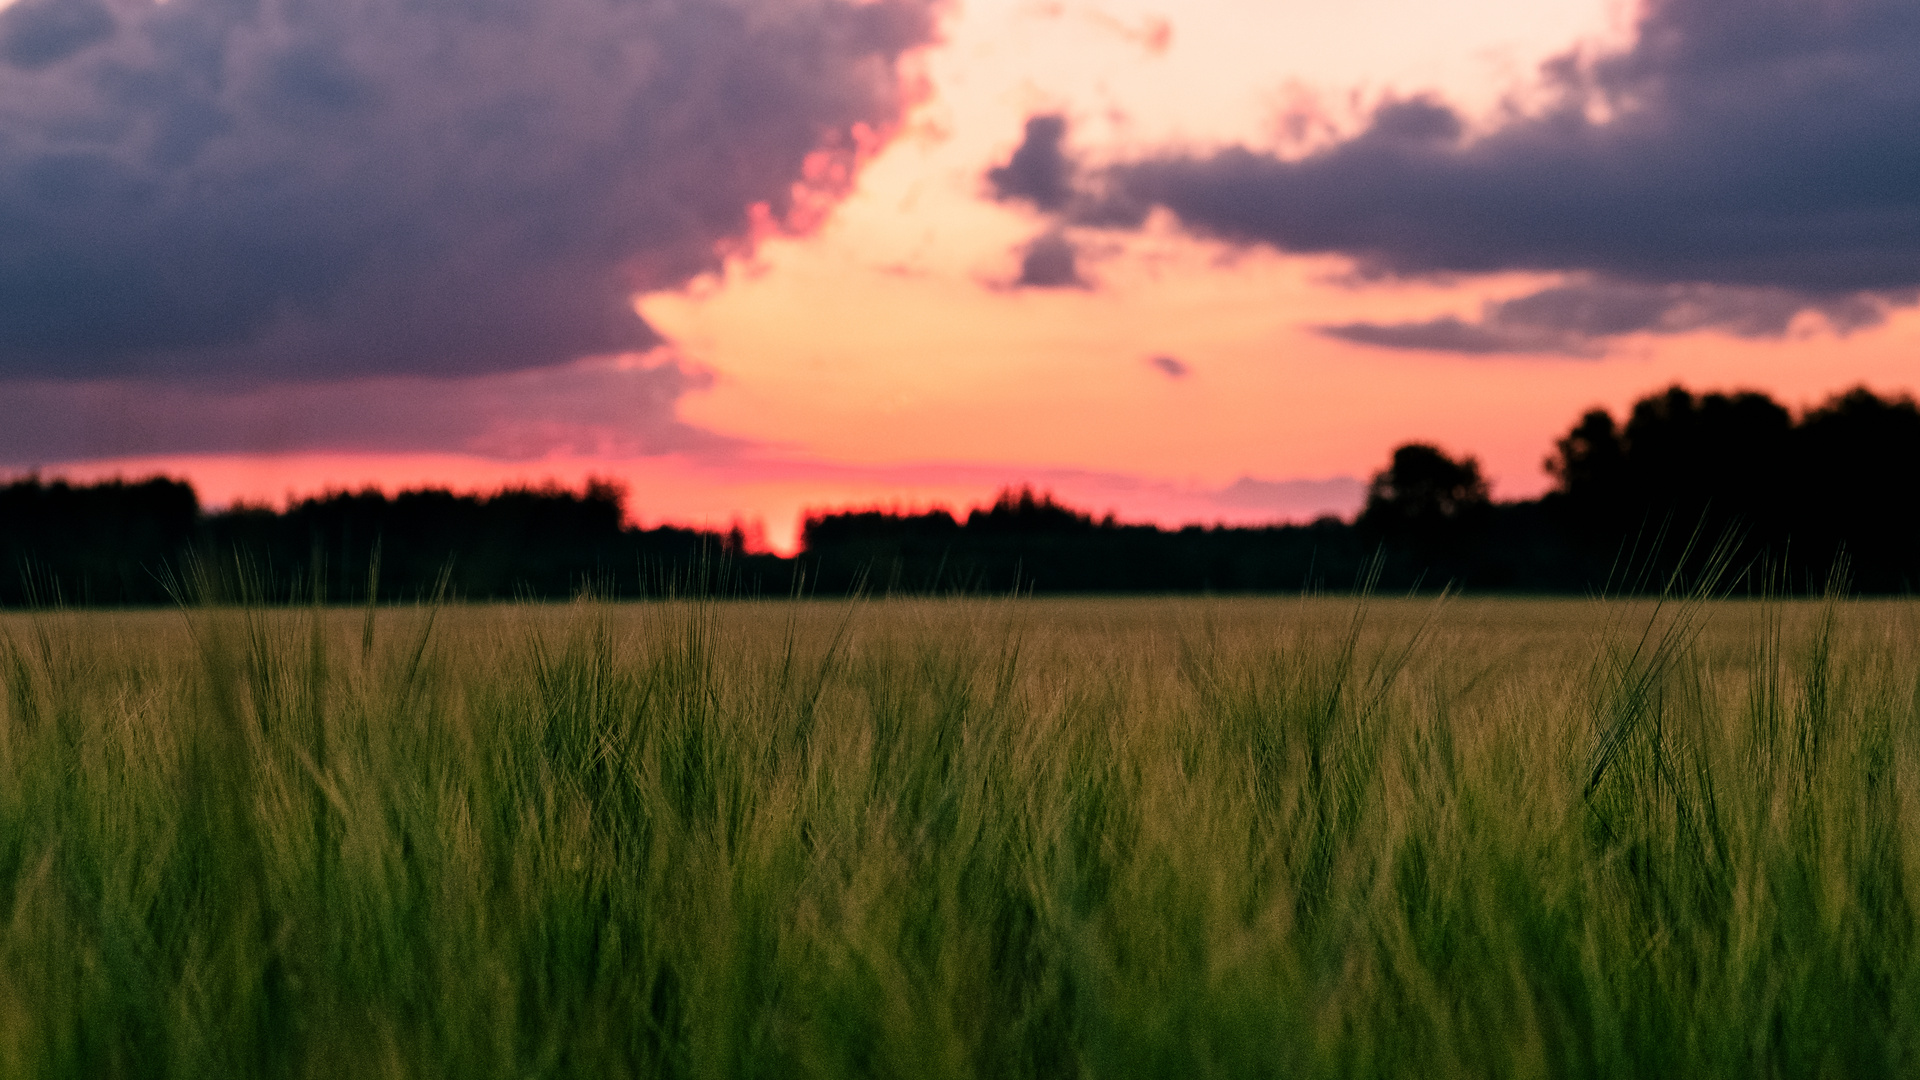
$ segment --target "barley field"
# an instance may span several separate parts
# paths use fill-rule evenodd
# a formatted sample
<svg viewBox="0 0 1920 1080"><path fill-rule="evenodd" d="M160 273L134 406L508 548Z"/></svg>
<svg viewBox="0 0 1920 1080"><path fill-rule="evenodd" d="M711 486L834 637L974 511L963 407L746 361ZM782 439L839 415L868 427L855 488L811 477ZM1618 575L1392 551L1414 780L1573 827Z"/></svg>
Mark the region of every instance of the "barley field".
<svg viewBox="0 0 1920 1080"><path fill-rule="evenodd" d="M724 602L40 613L0 615L0 1077L1861 1077L1920 1073L1920 604L1893 602L1285 598Z"/></svg>

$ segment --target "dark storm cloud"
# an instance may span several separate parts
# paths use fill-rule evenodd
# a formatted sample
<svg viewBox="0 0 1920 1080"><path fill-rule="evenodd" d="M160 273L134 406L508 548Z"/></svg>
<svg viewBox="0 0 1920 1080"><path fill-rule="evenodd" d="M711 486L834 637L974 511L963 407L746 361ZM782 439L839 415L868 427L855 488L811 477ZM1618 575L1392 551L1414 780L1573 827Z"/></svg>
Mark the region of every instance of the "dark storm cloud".
<svg viewBox="0 0 1920 1080"><path fill-rule="evenodd" d="M1068 124L1061 115L1039 115L1028 119L1022 141L1005 164L989 169L986 177L992 197L1001 202L1024 202L1047 214L1063 212L1075 197L1075 166L1063 146ZM1092 288L1091 284L1080 271L1080 248L1064 228L1054 227L1033 238L1021 250L1020 272L1012 283L1014 288Z"/></svg>
<svg viewBox="0 0 1920 1080"><path fill-rule="evenodd" d="M741 444L688 425L675 415L679 398L711 381L706 374L667 358L639 366L603 360L453 379L391 376L313 383L276 383L236 391L199 382L145 379L17 380L0 393L0 466L17 468L77 459L168 454L320 452L456 452L503 460L528 460L556 453L632 456L678 452L725 456Z"/></svg>
<svg viewBox="0 0 1920 1080"><path fill-rule="evenodd" d="M1026 201L1042 211L1062 210L1074 194L1074 166L1063 146L1068 123L1061 115L1040 115L1027 119L1023 140L1006 164L988 170L987 179L994 197L1001 201Z"/></svg>
<svg viewBox="0 0 1920 1080"><path fill-rule="evenodd" d="M15 67L33 69L58 61L87 46L112 35L116 26L112 14L99 0L20 0L0 13L0 59Z"/></svg>
<svg viewBox="0 0 1920 1080"><path fill-rule="evenodd" d="M0 15L0 378L190 377L248 385L388 373L454 376L528 368L655 346L659 339L630 308L631 293L683 284L753 233L757 203L780 218L815 201L794 192L826 151L843 155L897 121L906 102L896 58L934 35L932 0L110 0L21 0Z"/></svg>
<svg viewBox="0 0 1920 1080"><path fill-rule="evenodd" d="M1723 286L1730 310L1696 322L1738 333L1776 333L1800 310L1839 314L1836 325L1910 297L1920 278L1920 5L1907 0L1649 0L1631 49L1598 57L1564 56L1542 69L1547 106L1509 117L1484 134L1470 135L1453 108L1432 96L1383 103L1359 134L1297 159L1240 146L1202 155L1171 153L1109 166L1091 175L1081 194L1059 200L1066 218L1080 224L1136 225L1156 205L1171 210L1188 230L1230 242L1350 256L1368 273L1413 275L1524 270L1574 273L1601 283L1604 300L1642 286ZM1395 327L1340 328L1348 337L1495 352L1515 343L1514 326L1585 338L1686 323L1690 308L1652 288L1615 319L1543 310L1567 298L1553 291L1513 302L1543 308L1474 323L1452 320Z"/></svg>
<svg viewBox="0 0 1920 1080"><path fill-rule="evenodd" d="M1170 157L1117 167L1110 180L1137 203L1167 205L1190 227L1235 240L1265 242L1292 250L1347 253L1389 272L1587 270L1632 280L1775 286L1818 293L1891 288L1920 284L1920 78L1920 6L1904 0L1666 0L1652 4L1633 50L1598 62L1589 72L1562 67L1562 105L1463 142L1458 117L1431 99L1383 105L1360 135L1295 162L1238 147L1203 158ZM1596 102L1615 112L1606 123L1588 119Z"/></svg>
<svg viewBox="0 0 1920 1080"><path fill-rule="evenodd" d="M1016 288L1089 288L1090 284L1081 274L1079 268L1079 251L1076 243L1061 230L1052 230L1034 238L1022 248L1020 272L1014 283Z"/></svg>

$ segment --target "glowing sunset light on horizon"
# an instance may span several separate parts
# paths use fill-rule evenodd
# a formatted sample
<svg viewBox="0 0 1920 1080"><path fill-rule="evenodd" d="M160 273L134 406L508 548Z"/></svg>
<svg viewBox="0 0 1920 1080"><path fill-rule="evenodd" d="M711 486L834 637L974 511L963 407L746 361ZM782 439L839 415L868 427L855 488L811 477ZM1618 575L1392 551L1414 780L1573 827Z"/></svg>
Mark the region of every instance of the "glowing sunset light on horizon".
<svg viewBox="0 0 1920 1080"><path fill-rule="evenodd" d="M0 215L22 224L0 264L0 466L79 478L160 473L192 479L207 504L284 501L334 488L622 482L636 523L753 527L773 551L792 552L806 513L870 505L964 509L1026 483L1084 511L1164 524L1297 521L1354 511L1394 445L1417 439L1478 457L1501 498L1539 495L1550 446L1587 407L1615 409L1664 386L1761 389L1798 408L1859 383L1892 394L1920 387L1920 90L1890 75L1920 69L1920 15L1896 0L1784 0L1730 21L1712 0L1351 4L997 0L736 0L705 5L546 0L517 22L390 0L244 14L203 0L17 0L0 8ZM130 70L165 91L130 93Z"/></svg>

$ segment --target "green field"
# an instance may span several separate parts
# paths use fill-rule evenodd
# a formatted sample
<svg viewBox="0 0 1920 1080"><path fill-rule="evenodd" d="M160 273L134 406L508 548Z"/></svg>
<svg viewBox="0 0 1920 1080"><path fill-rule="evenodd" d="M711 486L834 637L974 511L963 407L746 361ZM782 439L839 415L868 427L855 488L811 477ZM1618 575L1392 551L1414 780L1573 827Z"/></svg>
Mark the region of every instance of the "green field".
<svg viewBox="0 0 1920 1080"><path fill-rule="evenodd" d="M1878 1076L1920 1073L1920 604L1900 603L1273 599L715 603L23 614L0 617L0 1077Z"/></svg>

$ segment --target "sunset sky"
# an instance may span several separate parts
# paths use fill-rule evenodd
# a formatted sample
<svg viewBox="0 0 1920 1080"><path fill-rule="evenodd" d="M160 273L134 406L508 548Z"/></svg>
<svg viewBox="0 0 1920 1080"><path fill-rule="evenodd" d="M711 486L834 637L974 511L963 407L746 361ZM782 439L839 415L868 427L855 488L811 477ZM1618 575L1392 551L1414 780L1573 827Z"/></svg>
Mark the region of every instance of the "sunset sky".
<svg viewBox="0 0 1920 1080"><path fill-rule="evenodd" d="M0 468L82 478L163 473L190 478L209 503L272 502L336 487L623 481L639 523L745 524L772 549L791 550L803 512L860 505L965 507L1022 482L1095 512L1164 523L1298 520L1354 510L1394 444L1417 439L1478 457L1501 498L1539 494L1550 444L1589 406L1621 407L1664 385L1761 389L1798 408L1856 384L1895 393L1920 387L1920 12L1910 0L1490 0L1444 5L1425 0L1085 0L16 0L0 12Z"/></svg>

